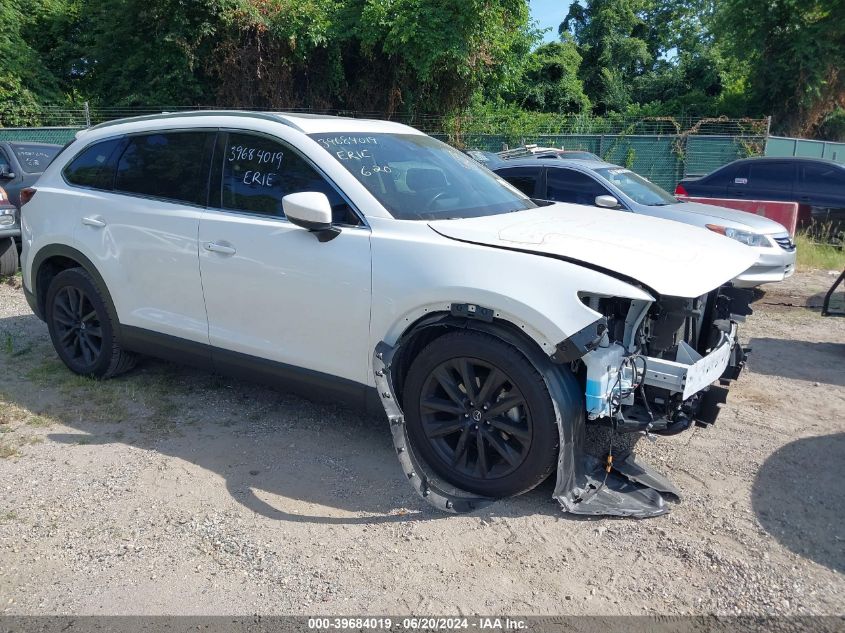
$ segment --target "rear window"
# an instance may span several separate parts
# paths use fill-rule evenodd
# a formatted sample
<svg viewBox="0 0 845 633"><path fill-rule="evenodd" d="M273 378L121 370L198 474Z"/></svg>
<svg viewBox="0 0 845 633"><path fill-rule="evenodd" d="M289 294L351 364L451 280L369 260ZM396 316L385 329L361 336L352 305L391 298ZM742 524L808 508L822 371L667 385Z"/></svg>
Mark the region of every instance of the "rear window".
<svg viewBox="0 0 845 633"><path fill-rule="evenodd" d="M28 173L42 173L50 163L61 150L61 146L17 144L12 144L11 147L20 164L22 169Z"/></svg>
<svg viewBox="0 0 845 633"><path fill-rule="evenodd" d="M210 135L206 132L170 132L131 136L118 162L114 184L115 191L137 194L192 204L205 204L207 193L207 171L204 167Z"/></svg>
<svg viewBox="0 0 845 633"><path fill-rule="evenodd" d="M63 172L65 178L68 183L80 186L103 190L112 190L114 178L114 162L113 157L118 147L123 144L124 139L120 137L95 143L85 149L73 159Z"/></svg>

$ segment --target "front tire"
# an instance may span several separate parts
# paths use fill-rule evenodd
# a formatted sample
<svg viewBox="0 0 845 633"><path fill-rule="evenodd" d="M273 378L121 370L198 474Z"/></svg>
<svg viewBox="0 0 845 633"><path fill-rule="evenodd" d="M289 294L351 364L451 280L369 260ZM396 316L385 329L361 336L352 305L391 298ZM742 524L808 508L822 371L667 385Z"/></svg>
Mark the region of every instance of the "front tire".
<svg viewBox="0 0 845 633"><path fill-rule="evenodd" d="M13 237L7 238L0 238L0 276L8 276L13 275L17 272L19 265L19 258L17 246Z"/></svg>
<svg viewBox="0 0 845 633"><path fill-rule="evenodd" d="M403 405L409 439L413 448L430 466L436 474L458 488L487 497L499 498L521 494L537 486L554 470L558 457L559 436L552 401L543 378L519 349L489 334L463 330L441 336L428 345L411 364L403 391Z"/></svg>
<svg viewBox="0 0 845 633"><path fill-rule="evenodd" d="M75 373L99 379L105 379L128 370L134 365L134 356L121 348L115 335L115 325L109 315L105 299L97 288L91 276L82 268L72 268L61 272L54 277L48 288L45 305L47 326L56 352L68 368Z"/></svg>

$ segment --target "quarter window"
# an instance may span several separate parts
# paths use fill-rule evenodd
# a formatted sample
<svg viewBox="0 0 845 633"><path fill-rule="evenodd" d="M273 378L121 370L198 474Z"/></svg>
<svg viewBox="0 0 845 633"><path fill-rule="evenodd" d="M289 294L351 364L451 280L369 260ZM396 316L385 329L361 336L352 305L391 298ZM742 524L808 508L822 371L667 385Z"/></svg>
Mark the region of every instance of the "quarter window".
<svg viewBox="0 0 845 633"><path fill-rule="evenodd" d="M221 194L222 209L246 212L276 217L284 217L282 198L289 194L303 192L321 192L327 196L333 211L333 221L338 224L359 224L359 220L345 200L329 182L301 156L286 145L274 140L256 135L231 133L223 146Z"/></svg>
<svg viewBox="0 0 845 633"><path fill-rule="evenodd" d="M205 132L166 132L131 137L118 163L114 186L114 190L193 204L206 204L206 172L203 168L207 140L210 135Z"/></svg>
<svg viewBox="0 0 845 633"><path fill-rule="evenodd" d="M112 190L114 178L114 163L112 159L116 149L123 144L125 140L121 137L95 143L85 149L72 160L70 164L66 166L63 172L65 179L71 184L103 190Z"/></svg>

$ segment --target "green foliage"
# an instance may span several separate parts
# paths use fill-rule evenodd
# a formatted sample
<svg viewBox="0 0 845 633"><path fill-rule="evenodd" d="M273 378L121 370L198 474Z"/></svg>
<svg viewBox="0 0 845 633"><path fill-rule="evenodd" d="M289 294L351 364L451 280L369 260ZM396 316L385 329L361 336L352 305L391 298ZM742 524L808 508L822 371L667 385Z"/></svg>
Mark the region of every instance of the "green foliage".
<svg viewBox="0 0 845 633"><path fill-rule="evenodd" d="M600 111L623 111L631 102L629 80L644 70L653 59L653 55L645 38L647 34L646 24L640 13L649 6L648 0L586 0L586 5L582 6L575 0L560 28L561 34L571 32L579 47L583 60L581 76L587 93Z"/></svg>
<svg viewBox="0 0 845 633"><path fill-rule="evenodd" d="M9 126L37 123L39 110L38 106L39 100L55 100L59 98L58 86L53 75L43 69L39 53L27 41L25 36L40 16L50 11L53 7L52 3L44 0L37 0L25 3L20 0L4 0L0 5L0 113L0 124Z"/></svg>
<svg viewBox="0 0 845 633"><path fill-rule="evenodd" d="M455 125L480 118L459 115L484 111L495 125L507 120L518 130L556 126L550 117L573 114L641 117L774 115L774 130L781 133L845 137L845 1L829 0L576 0L562 19L560 41L536 47L540 37L529 21L528 0L115 0L0 0L0 125L48 124L40 106L90 101L93 105L130 107L212 105L249 108L302 108L364 112L382 116L445 116Z"/></svg>
<svg viewBox="0 0 845 633"><path fill-rule="evenodd" d="M590 111L591 102L584 92L583 84L578 76L581 58L573 41L568 37L564 37L561 42L549 43L539 47L528 55L519 81L511 92L505 95L508 102L515 103L524 109L545 112L570 113Z"/></svg>
<svg viewBox="0 0 845 633"><path fill-rule="evenodd" d="M845 74L841 71L845 63L845 3L840 0L773 0L769 2L754 0L720 0L714 23L714 31L733 57L746 65L751 106L757 112L774 114L776 130L791 135L808 135L813 133L836 108L845 106Z"/></svg>

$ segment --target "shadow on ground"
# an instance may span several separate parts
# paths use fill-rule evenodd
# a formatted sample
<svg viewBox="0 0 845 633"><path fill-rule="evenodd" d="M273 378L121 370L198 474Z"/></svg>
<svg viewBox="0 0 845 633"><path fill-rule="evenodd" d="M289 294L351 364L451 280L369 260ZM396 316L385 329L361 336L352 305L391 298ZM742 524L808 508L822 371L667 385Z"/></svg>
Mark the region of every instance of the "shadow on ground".
<svg viewBox="0 0 845 633"><path fill-rule="evenodd" d="M845 344L781 339L764 337L752 338L750 344L753 351L749 356L748 365L753 372L762 374L839 386L845 386Z"/></svg>
<svg viewBox="0 0 845 633"><path fill-rule="evenodd" d="M832 435L800 439L780 448L765 461L756 478L752 490L752 507L763 528L788 549L840 573L845 572L845 534L842 511L845 506L845 471L841 465L845 454L845 432Z"/></svg>
<svg viewBox="0 0 845 633"><path fill-rule="evenodd" d="M79 433L51 433L47 439L70 445L123 443L181 459L221 476L228 492L237 502L256 513L274 520L331 524L375 523L443 519L449 516L432 509L411 490L398 464L386 420L335 405L314 403L255 383L244 382L157 360L143 359L133 371L102 383L73 375L60 363L51 347L45 326L32 315L0 319L0 333L13 341L0 356L0 374L5 376L0 388L1 397L31 412L48 417ZM541 513L560 515L560 506L550 498L554 482L548 482L529 494L476 511L479 516L511 516Z"/></svg>

